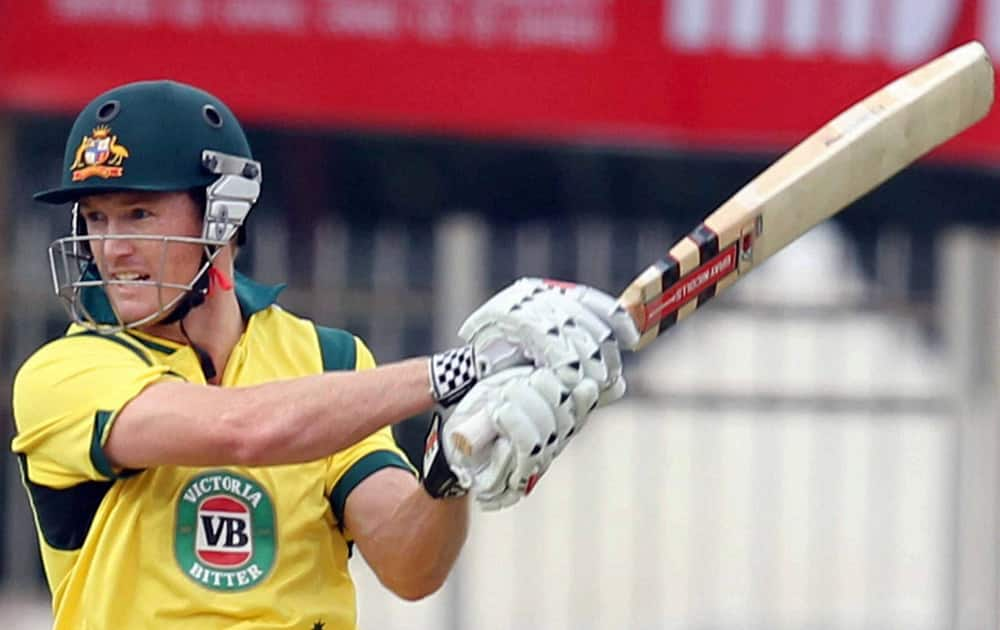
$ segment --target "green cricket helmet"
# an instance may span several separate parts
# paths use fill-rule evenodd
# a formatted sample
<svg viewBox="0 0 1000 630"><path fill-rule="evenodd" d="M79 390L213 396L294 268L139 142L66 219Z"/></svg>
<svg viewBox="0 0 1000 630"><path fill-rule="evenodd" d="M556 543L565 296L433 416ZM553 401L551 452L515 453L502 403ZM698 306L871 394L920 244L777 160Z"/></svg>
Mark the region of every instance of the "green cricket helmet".
<svg viewBox="0 0 1000 630"><path fill-rule="evenodd" d="M144 81L119 86L93 99L76 118L65 148L61 186L34 195L36 200L52 204L73 203L71 235L54 241L48 250L55 288L75 321L89 328L109 333L157 322L177 321L203 301L208 288L208 271L216 255L240 231L260 192L261 166L254 160L245 133L229 108L216 97L200 89L172 81ZM120 191L170 192L175 191L205 191L205 211L201 238L167 235L87 235L76 205L81 197ZM161 241L167 247L180 242L204 246L205 258L195 277L185 285L148 280L101 279L90 253L92 242L110 239L141 239ZM112 284L146 285L184 290L177 298L161 303L158 311L137 321L124 323L102 289Z"/></svg>

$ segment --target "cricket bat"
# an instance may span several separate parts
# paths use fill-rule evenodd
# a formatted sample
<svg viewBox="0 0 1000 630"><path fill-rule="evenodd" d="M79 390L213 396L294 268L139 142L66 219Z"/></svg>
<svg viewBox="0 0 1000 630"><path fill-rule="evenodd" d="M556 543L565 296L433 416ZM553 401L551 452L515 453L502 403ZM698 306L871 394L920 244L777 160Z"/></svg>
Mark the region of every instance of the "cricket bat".
<svg viewBox="0 0 1000 630"><path fill-rule="evenodd" d="M618 307L628 312L641 334L636 351L694 312L801 235L884 182L918 158L986 116L994 99L994 68L984 45L974 41L947 52L892 82L842 112L772 164L708 216L705 220L641 273L618 297ZM491 421L472 423L465 432L452 434L453 445L468 456L481 450L496 437Z"/></svg>

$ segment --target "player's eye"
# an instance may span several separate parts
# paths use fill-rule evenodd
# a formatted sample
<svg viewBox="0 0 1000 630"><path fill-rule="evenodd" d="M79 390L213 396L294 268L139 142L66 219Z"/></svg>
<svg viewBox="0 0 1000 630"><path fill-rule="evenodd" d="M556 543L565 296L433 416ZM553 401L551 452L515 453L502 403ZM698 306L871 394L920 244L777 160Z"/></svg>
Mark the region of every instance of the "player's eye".
<svg viewBox="0 0 1000 630"><path fill-rule="evenodd" d="M106 217L103 212L93 211L85 211L83 214L84 219L90 224L101 223L106 221Z"/></svg>
<svg viewBox="0 0 1000 630"><path fill-rule="evenodd" d="M144 208L138 207L140 208L133 208L130 212L130 217L134 220L139 220L148 218L152 217L152 213L148 210Z"/></svg>

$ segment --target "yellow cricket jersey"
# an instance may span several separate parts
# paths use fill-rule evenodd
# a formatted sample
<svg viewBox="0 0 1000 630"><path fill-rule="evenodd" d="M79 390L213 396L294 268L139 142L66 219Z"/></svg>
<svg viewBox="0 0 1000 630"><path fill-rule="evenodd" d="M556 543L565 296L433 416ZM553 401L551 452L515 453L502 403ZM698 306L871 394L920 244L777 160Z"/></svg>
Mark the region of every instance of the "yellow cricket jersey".
<svg viewBox="0 0 1000 630"><path fill-rule="evenodd" d="M387 428L330 457L305 464L254 468L224 467L207 469L171 466L123 471L112 469L102 449L119 410L148 385L167 378L206 383L193 349L136 332L104 337L72 325L66 335L42 347L19 369L14 386L14 412L17 433L12 443L34 511L45 570L52 593L56 630L164 629L347 629L355 627L355 593L347 566L351 541L342 524L346 497L364 478L384 467L410 468ZM245 386L332 370L373 368L374 360L362 341L343 331L320 327L273 304L281 287L265 287L237 275L236 291L246 322L246 330L233 351L221 380L224 387Z"/></svg>

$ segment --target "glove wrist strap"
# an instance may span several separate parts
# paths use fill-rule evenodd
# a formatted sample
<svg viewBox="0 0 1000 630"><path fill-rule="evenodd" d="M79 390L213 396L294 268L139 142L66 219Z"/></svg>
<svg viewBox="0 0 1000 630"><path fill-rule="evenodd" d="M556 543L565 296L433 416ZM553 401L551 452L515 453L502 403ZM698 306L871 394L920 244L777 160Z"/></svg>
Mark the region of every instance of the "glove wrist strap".
<svg viewBox="0 0 1000 630"><path fill-rule="evenodd" d="M465 496L467 488L462 487L457 477L452 471L448 463L441 445L442 436L441 431L444 421L440 412L434 412L425 443L425 448L421 481L428 494L435 499Z"/></svg>
<svg viewBox="0 0 1000 630"><path fill-rule="evenodd" d="M449 407L458 403L478 381L474 352L471 346L466 346L445 351L431 356L429 367L432 397L442 406Z"/></svg>

